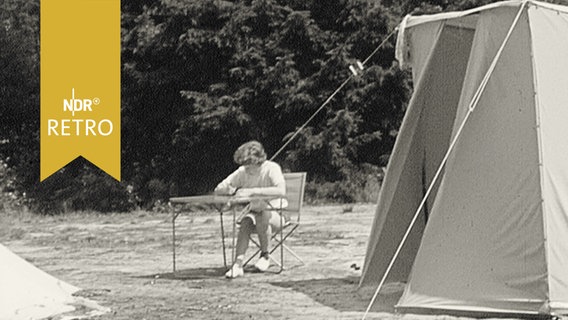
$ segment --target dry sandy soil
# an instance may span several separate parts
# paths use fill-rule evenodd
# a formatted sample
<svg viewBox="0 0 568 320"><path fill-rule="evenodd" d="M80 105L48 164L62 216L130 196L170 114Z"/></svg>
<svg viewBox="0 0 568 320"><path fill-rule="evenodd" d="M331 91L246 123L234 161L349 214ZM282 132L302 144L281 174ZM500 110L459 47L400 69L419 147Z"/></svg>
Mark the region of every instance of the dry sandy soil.
<svg viewBox="0 0 568 320"><path fill-rule="evenodd" d="M49 273L82 289L78 294L98 302L112 311L93 319L354 319L361 319L375 288L357 289L358 283L374 212L374 205L355 205L351 212L343 206L328 206L306 207L303 212L301 225L288 243L306 262L302 266L288 254L285 260L289 268L282 273L246 273L244 277L232 280L225 279L219 221L219 216L213 212L202 211L191 214L183 213L177 220L178 245L177 272L172 273L171 216L167 213L137 212L126 214L67 214L59 216L40 216L29 214L0 214L0 242L22 257ZM400 285L388 284L374 305L368 319L392 319L401 317L392 313L394 304L403 290ZM225 233L231 238L230 220L226 219Z"/></svg>

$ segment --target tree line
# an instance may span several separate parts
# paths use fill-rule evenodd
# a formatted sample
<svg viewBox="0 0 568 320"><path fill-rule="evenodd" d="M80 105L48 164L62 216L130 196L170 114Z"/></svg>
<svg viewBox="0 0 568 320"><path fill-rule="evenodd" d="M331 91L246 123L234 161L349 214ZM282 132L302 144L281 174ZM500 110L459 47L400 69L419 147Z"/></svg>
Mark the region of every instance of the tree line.
<svg viewBox="0 0 568 320"><path fill-rule="evenodd" d="M82 158L77 159L43 182L39 181L39 0L4 0L0 5L0 184L5 204L25 205L37 211L51 213L66 210L126 211L135 208L158 208L171 196L207 193L224 177L235 169L231 154L242 143L253 139L263 142L269 156L276 152L337 88L350 75L349 66L368 57L388 36L405 15L464 9L495 1L461 0L408 0L404 1L382 0L121 0L121 52L122 182L115 181ZM391 151L412 90L412 83L408 72L399 68L394 58L395 37L391 37L369 60L364 71L352 79L300 133L275 160L289 171L308 171L309 186L308 191L310 198L345 202L374 200L364 191L375 185Z"/></svg>

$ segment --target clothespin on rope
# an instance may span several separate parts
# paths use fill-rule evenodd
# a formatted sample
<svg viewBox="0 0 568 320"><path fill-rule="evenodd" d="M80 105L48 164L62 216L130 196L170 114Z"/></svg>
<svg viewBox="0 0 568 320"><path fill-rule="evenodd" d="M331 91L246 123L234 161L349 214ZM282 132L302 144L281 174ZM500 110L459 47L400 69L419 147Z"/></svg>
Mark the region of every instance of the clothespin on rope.
<svg viewBox="0 0 568 320"><path fill-rule="evenodd" d="M349 76L321 105L294 133L282 146L281 148L274 153L270 160L274 160L299 134L318 113L331 101L334 97L354 76L358 76L364 69L364 65L379 51L398 30L398 27L391 31L375 49L363 62L356 60L356 67L352 65L349 66L349 69L353 75Z"/></svg>
<svg viewBox="0 0 568 320"><path fill-rule="evenodd" d="M349 70L351 71L354 76L358 76L360 71L363 71L364 69L364 67L361 61L357 60L356 62L357 68L354 67L356 66L351 65L349 66Z"/></svg>

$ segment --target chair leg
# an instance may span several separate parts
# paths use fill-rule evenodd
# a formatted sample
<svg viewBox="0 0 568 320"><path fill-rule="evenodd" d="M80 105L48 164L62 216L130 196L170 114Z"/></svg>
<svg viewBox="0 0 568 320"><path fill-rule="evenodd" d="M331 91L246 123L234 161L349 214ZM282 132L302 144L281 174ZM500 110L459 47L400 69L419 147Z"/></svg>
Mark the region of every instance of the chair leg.
<svg viewBox="0 0 568 320"><path fill-rule="evenodd" d="M289 247L283 242L296 230L298 226L296 225L284 235L284 233L282 230L272 235L271 240L276 241L276 243L269 252L270 254L270 258L274 263L280 267L280 269L277 273L281 272L285 269L283 261L284 259L284 250L288 251L295 258L302 264L300 265L306 265L302 258L297 254ZM278 249L280 246L281 254L281 261L279 262L272 257L272 253ZM255 253L251 256L244 262L243 266L247 265L250 261L256 257L261 251L260 249L257 249ZM260 244L250 236L249 240L258 247L260 247ZM280 235L280 239L277 239L279 233Z"/></svg>
<svg viewBox="0 0 568 320"><path fill-rule="evenodd" d="M275 259L273 257L269 256L270 260L271 260L277 265L281 268L281 270L283 269L283 265Z"/></svg>
<svg viewBox="0 0 568 320"><path fill-rule="evenodd" d="M283 215L281 211L280 212L279 214L280 218L280 229L278 233L280 234L280 240L281 248L280 252L281 256L280 263L281 261L280 269L278 273L281 273L284 269L284 249L282 245L284 240L283 238L284 222Z"/></svg>
<svg viewBox="0 0 568 320"><path fill-rule="evenodd" d="M302 258L298 256L294 251L284 244L282 244L283 248L285 249L292 255L293 255L303 266L305 263Z"/></svg>

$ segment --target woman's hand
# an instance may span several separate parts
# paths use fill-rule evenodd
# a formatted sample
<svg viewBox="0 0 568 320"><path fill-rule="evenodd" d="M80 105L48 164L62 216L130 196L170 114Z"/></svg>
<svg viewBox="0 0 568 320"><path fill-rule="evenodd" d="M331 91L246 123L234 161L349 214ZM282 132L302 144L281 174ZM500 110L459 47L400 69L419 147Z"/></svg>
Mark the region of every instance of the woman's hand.
<svg viewBox="0 0 568 320"><path fill-rule="evenodd" d="M217 186L214 191L214 194L221 195L233 195L239 189L229 185L225 186Z"/></svg>
<svg viewBox="0 0 568 320"><path fill-rule="evenodd" d="M241 188L237 190L235 194L236 197L249 197L255 194L252 192L255 190L252 188Z"/></svg>

